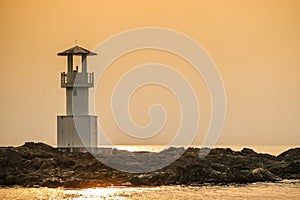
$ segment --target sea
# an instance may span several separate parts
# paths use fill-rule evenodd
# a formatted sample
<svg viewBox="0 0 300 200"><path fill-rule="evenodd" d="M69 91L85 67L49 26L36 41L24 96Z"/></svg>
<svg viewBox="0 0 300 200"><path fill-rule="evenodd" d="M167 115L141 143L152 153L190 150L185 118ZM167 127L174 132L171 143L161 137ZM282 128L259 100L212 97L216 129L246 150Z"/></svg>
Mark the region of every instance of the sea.
<svg viewBox="0 0 300 200"><path fill-rule="evenodd" d="M0 187L0 200L6 200L53 199L98 199L113 200L117 199L122 200L133 200L138 199L142 200L155 199L178 200L185 199L190 200L197 199L215 200L220 199L224 200L243 199L277 199L281 200L290 199L300 200L300 180L283 180L279 182L269 182L245 184L235 184L215 186L210 185L196 186L168 186L146 187L114 186L95 188L72 189L68 188L47 188L43 187L35 188L13 187ZM218 147L228 147L233 150L238 151L245 147L251 148L260 153L268 153L273 155L277 155L288 149L296 147L297 146L285 145L260 145L232 145L230 146L215 146ZM119 145L114 148L131 151L160 151L164 149L164 147L159 145L145 145L141 146L133 145Z"/></svg>
<svg viewBox="0 0 300 200"><path fill-rule="evenodd" d="M300 147L300 145L260 145L247 144L243 145L216 145L210 148L230 148L235 151L241 151L244 147L252 149L258 153L266 153L277 156L278 155L289 149L294 148ZM114 148L121 150L134 151L146 151L157 152L162 151L170 147L166 145L117 145L111 146L108 145L103 147ZM190 147L197 148L201 148L201 146L199 145L191 145L193 146L188 146ZM180 146L174 146L177 147L182 147ZM186 148L186 146L183 147Z"/></svg>
<svg viewBox="0 0 300 200"><path fill-rule="evenodd" d="M300 180L285 180L277 183L255 183L243 185L205 186L171 186L149 187L109 187L97 188L75 189L55 188L57 189L49 188L23 188L19 187L7 188L0 188L0 199L16 200L47 199L81 199L126 200L147 200L151 199L160 200L196 200L201 199L210 200L214 200L218 199L227 200L242 199L240 200L257 199L272 200L276 199L283 200L300 200Z"/></svg>

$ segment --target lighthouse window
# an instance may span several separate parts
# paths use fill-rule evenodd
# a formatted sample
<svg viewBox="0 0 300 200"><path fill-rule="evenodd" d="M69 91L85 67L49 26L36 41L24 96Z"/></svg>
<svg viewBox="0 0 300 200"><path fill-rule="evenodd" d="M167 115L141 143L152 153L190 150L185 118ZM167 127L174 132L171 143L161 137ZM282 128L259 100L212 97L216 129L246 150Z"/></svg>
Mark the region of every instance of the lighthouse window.
<svg viewBox="0 0 300 200"><path fill-rule="evenodd" d="M77 96L77 89L74 89L73 92L73 96Z"/></svg>

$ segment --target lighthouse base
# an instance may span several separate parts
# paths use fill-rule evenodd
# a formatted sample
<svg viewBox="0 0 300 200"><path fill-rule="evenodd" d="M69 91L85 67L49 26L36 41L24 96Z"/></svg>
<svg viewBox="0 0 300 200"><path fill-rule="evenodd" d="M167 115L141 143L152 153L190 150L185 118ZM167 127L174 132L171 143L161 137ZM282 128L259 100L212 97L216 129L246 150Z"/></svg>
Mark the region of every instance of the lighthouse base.
<svg viewBox="0 0 300 200"><path fill-rule="evenodd" d="M97 116L85 115L69 115L67 116L57 116L57 147L63 149L69 149L68 151L78 150L83 151L90 149L96 148L98 143L98 137L97 132L98 128L97 124Z"/></svg>

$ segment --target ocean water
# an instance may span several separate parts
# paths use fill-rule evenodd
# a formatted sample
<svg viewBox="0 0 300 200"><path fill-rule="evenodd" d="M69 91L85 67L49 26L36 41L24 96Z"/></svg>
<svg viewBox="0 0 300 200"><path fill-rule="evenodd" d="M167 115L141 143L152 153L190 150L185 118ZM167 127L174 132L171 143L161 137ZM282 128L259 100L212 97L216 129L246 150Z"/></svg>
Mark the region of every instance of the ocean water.
<svg viewBox="0 0 300 200"><path fill-rule="evenodd" d="M286 180L275 183L257 183L242 185L210 186L172 186L150 187L112 187L98 188L76 189L69 189L59 188L55 189L49 188L22 188L18 187L12 188L0 188L0 199L15 200L22 199L26 200L33 199L104 199L111 200L115 199L124 200L133 200L137 199L142 200L156 199L167 200L179 200L184 199L191 200L195 199L215 200L220 199L225 200L242 199L275 199L284 200L289 199L300 200L300 180Z"/></svg>
<svg viewBox="0 0 300 200"><path fill-rule="evenodd" d="M276 156L285 151L292 148L300 147L300 145L256 145L247 144L243 145L217 145L211 148L230 148L235 151L241 151L244 147L250 148L259 153L267 153ZM168 146L160 145L116 145L114 146L103 146L105 147L116 148L121 150L136 151L145 151L158 152L168 148ZM200 145L198 146L195 145L191 147L200 148L202 147ZM181 146L176 146L179 147Z"/></svg>

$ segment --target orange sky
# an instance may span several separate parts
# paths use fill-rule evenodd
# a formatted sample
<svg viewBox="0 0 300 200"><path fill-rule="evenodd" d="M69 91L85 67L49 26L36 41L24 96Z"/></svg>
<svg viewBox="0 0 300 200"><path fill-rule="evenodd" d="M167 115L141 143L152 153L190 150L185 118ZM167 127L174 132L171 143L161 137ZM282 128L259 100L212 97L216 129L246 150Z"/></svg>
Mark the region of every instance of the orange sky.
<svg viewBox="0 0 300 200"><path fill-rule="evenodd" d="M52 145L56 145L56 115L65 113L65 92L60 87L60 72L66 70L65 59L56 56L57 53L73 46L76 39L81 46L92 49L109 37L122 31L134 28L153 26L171 29L181 32L193 38L206 49L217 65L224 81L227 97L227 116L224 129L217 144L288 144L299 145L300 137L300 77L300 4L298 0L290 1L203 1L199 0L191 1L143 1L139 0L117 1L84 1L80 0L66 1L57 0L47 1L30 1L2 0L0 4L0 57L1 114L0 119L0 145L18 145L28 141L43 141ZM175 56L157 51L145 51L132 53L117 60L111 67L111 74L107 74L97 92L96 106L100 121L107 130L112 132L111 137L114 141L121 143L130 143L139 141L131 141L116 130L115 126L110 118L109 109L106 105L112 78L116 78L119 72L130 69L130 65L154 60L170 64L187 75L194 87L199 89L197 95L203 103L200 108L203 113L209 115L209 103L201 78L197 77L188 65ZM169 123L160 137L152 140L153 143L168 139L176 127L171 124L178 121L175 98L162 89L150 86L135 95L131 107L134 119L139 123L147 123L146 107L155 102L159 102L159 97L144 101L151 94L162 97L161 102L171 109ZM203 118L196 142L201 142L201 135L207 125L209 116Z"/></svg>

